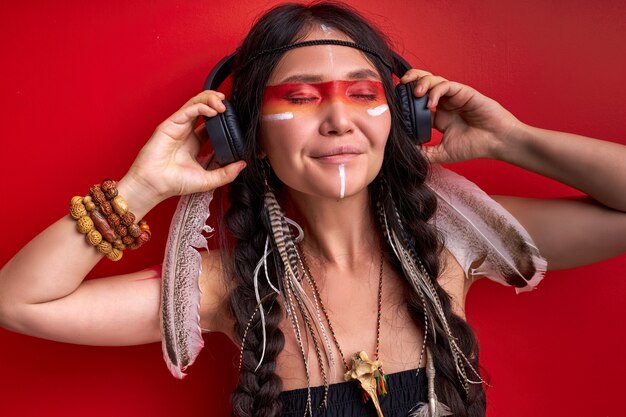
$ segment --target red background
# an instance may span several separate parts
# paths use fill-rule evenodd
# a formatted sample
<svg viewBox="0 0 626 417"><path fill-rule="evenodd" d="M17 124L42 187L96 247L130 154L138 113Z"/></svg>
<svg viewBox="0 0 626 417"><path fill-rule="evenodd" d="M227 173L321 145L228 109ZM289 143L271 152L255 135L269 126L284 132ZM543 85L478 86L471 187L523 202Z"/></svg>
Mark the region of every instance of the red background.
<svg viewBox="0 0 626 417"><path fill-rule="evenodd" d="M1 134L0 176L2 183L0 266L47 225L66 213L69 198L106 176L120 178L156 125L198 91L212 65L238 45L254 18L274 2L158 1L129 3L124 1L90 2L4 2L0 9L0 65ZM470 85L496 99L526 123L626 143L623 100L626 90L623 78L626 68L626 3L622 1L540 1L498 0L453 2L452 1L349 1L390 34L398 49L413 65ZM487 282L479 283L468 298L468 316L482 344L482 362L491 377L488 412L489 416L623 416L624 335L626 255L588 267L550 273L535 293L516 296L513 290ZM171 378L162 360L160 344L121 348L85 347L39 340L0 329L0 416L185 416L228 415L229 394L234 384L234 350L222 335L206 335L206 347L184 381ZM542 197L576 193L566 187L495 161L477 161L453 167L492 193ZM92 273L93 277L131 271L161 262L164 244L175 201L167 201L148 215L156 238L147 247L126 257L119 265L103 261Z"/></svg>

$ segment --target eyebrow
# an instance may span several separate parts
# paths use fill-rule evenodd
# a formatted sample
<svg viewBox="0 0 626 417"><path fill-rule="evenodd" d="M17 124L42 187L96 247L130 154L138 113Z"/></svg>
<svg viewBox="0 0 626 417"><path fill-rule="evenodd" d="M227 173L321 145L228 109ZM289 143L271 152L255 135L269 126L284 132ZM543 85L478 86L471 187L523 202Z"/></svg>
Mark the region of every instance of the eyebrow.
<svg viewBox="0 0 626 417"><path fill-rule="evenodd" d="M316 83L323 82L324 78L320 75L312 74L297 74L288 77L280 81L278 84L297 83ZM358 69L360 70L351 71L346 75L346 79L350 80L354 80L369 79L373 78L380 81L380 76L374 71L370 69Z"/></svg>

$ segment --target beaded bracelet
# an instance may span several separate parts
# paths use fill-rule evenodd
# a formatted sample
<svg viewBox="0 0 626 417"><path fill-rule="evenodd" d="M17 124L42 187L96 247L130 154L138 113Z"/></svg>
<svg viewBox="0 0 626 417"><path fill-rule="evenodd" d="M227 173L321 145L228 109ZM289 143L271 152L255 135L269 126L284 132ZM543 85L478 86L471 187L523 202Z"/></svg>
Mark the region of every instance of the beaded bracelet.
<svg viewBox="0 0 626 417"><path fill-rule="evenodd" d="M151 239L151 232L147 223L143 220L135 224L135 215L129 211L126 201L118 194L115 181L106 178L102 184L96 184L90 188L89 195L84 197L76 196L71 199L70 206L70 214L77 222L77 228L79 232L85 234L87 242L113 261L118 261L126 248L136 249Z"/></svg>

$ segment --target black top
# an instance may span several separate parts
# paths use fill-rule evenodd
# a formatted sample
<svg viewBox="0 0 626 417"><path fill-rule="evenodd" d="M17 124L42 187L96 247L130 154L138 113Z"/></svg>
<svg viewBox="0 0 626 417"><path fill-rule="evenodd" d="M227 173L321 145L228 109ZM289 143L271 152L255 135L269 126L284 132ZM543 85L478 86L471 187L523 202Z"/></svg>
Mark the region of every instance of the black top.
<svg viewBox="0 0 626 417"><path fill-rule="evenodd" d="M329 385L328 402L327 408L321 408L325 388L321 386L311 388L311 395L314 417L378 417L371 399L363 404L362 397L362 392L356 381L344 382ZM424 367L420 369L416 377L417 369L410 370L387 375L387 384L388 394L384 397L379 397L381 408L385 417L406 417L412 409L420 402L427 403L427 380ZM303 417L306 408L307 388L281 392L280 397L283 404L283 417Z"/></svg>

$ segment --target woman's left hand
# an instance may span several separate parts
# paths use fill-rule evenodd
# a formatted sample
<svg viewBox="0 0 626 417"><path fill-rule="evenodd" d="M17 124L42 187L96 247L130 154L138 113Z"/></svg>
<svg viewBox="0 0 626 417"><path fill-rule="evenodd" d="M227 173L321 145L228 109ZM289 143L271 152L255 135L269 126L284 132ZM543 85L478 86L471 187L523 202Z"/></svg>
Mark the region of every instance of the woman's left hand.
<svg viewBox="0 0 626 417"><path fill-rule="evenodd" d="M434 113L433 126L443 133L442 142L433 146L423 146L422 151L433 163L444 163L455 162L479 158L493 158L498 159L498 155L512 140L513 132L523 124L496 101L487 97L470 87L418 69L410 69L401 79L402 84L415 81L414 95L420 97L427 93L429 94L428 106Z"/></svg>

